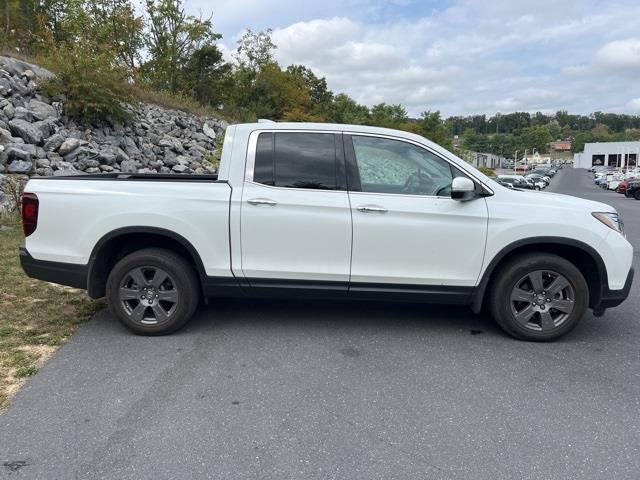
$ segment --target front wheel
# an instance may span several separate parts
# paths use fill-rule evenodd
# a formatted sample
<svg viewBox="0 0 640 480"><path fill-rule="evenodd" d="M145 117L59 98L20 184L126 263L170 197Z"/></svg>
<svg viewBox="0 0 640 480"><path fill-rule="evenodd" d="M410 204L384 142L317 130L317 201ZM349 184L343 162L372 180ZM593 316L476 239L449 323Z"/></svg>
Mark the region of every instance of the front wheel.
<svg viewBox="0 0 640 480"><path fill-rule="evenodd" d="M634 193L634 197L636 200L640 200L640 189L636 189Z"/></svg>
<svg viewBox="0 0 640 480"><path fill-rule="evenodd" d="M198 291L198 283L194 270L184 258L168 250L151 248L137 251L128 255L118 262L109 275L107 283L107 296L110 309L126 327L139 334L148 335L161 335L170 333L178 329L191 318L197 307L199 298Z"/></svg>
<svg viewBox="0 0 640 480"><path fill-rule="evenodd" d="M566 334L576 326L585 313L589 303L589 292L587 284L580 271L571 263L557 255L538 253L519 256L510 261L493 276L494 280L489 298L492 315L498 324L508 333L518 339L537 341L547 341L554 340Z"/></svg>

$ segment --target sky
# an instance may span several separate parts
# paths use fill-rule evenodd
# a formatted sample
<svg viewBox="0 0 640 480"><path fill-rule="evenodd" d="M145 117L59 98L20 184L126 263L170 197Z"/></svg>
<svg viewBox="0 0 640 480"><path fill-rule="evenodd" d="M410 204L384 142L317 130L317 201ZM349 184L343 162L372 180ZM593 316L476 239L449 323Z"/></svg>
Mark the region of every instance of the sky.
<svg viewBox="0 0 640 480"><path fill-rule="evenodd" d="M640 114L640 0L264 0L185 0L185 9L195 15L212 16L214 29L223 34L221 45L228 55L235 49L235 43L246 27L256 31L272 28L277 60L281 65L306 64L319 76L325 76L331 90L348 94L359 102L370 106L382 102L403 104L414 117L427 110L440 110L444 116L521 111L555 112L560 109L586 114L596 111Z"/></svg>

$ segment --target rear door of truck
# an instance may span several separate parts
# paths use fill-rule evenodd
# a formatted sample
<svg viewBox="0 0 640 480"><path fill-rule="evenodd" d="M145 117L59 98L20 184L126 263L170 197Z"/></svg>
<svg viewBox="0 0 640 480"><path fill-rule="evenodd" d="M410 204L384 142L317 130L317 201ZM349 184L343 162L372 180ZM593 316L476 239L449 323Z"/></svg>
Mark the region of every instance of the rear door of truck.
<svg viewBox="0 0 640 480"><path fill-rule="evenodd" d="M347 292L350 271L352 231L350 206L346 185L342 136L340 132L296 131L255 131L250 135L241 206L241 244L242 272L252 287L284 286L322 288Z"/></svg>

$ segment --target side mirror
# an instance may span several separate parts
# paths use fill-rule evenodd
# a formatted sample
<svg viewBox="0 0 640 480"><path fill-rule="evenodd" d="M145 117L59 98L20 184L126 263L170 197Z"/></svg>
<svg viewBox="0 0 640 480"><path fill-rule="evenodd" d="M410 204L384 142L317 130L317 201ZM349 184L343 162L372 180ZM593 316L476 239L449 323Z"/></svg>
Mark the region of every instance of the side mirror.
<svg viewBox="0 0 640 480"><path fill-rule="evenodd" d="M466 177L454 177L451 188L451 198L456 200L465 201L470 200L475 197L475 193L476 189L475 184L472 180Z"/></svg>

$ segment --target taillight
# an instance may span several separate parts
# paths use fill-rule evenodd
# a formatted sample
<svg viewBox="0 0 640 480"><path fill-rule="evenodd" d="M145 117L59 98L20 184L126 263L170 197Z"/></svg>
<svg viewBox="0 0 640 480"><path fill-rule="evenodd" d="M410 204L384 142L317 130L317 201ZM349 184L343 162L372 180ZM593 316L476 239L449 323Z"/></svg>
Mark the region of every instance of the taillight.
<svg viewBox="0 0 640 480"><path fill-rule="evenodd" d="M24 193L22 196L22 219L23 229L25 237L31 235L36 230L37 226L39 204L39 200L36 194L32 193Z"/></svg>

